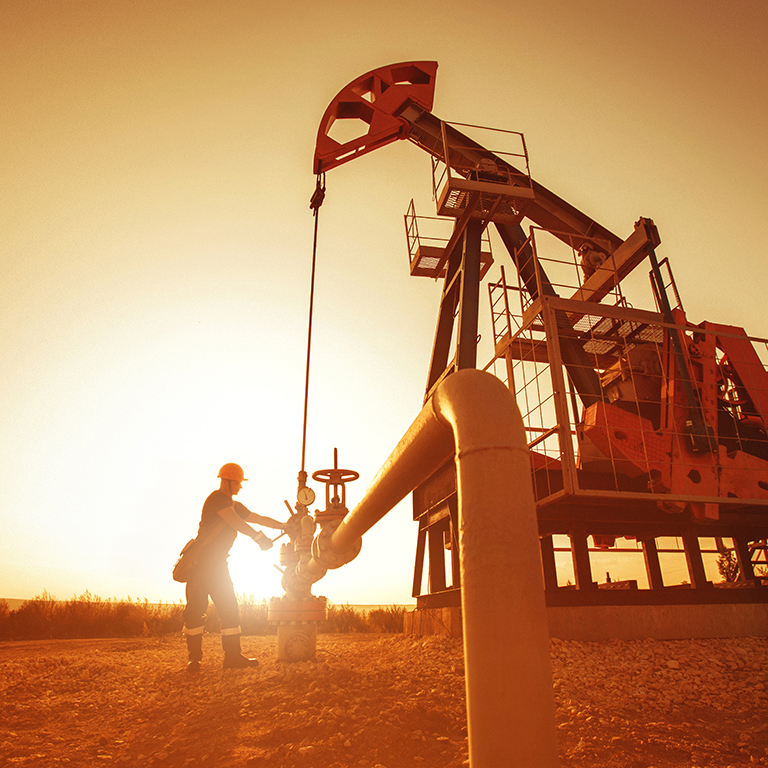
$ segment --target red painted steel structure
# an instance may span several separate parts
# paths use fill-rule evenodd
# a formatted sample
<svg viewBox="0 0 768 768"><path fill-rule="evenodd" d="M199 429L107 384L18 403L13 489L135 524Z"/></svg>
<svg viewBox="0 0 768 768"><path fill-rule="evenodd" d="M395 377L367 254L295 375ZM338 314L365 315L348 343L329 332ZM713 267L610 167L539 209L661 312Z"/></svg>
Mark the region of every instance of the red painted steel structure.
<svg viewBox="0 0 768 768"><path fill-rule="evenodd" d="M317 138L314 165L314 173L322 173L354 158L399 139L407 138L409 131L409 123L398 115L409 104L417 105L428 111L432 109L437 62L408 62L380 68L366 74L349 84L334 98L322 118ZM342 144L331 137L334 124L339 120L356 120L369 127L359 137Z"/></svg>
<svg viewBox="0 0 768 768"><path fill-rule="evenodd" d="M409 140L432 155L438 215L454 221L452 233L439 248L432 243L420 245L412 209L406 218L412 274L443 278L443 289L425 396L456 369L476 367L479 286L492 261L483 244L484 234L492 223L511 258L518 278L488 285L494 334L494 356L485 368L503 366L501 375L515 395L527 428L548 603L561 604L751 602L768 600L760 562L768 535L768 374L757 350L765 352L766 340L749 338L743 328L687 320L667 260L657 261L658 232L651 219L641 218L624 241L531 178L527 170L527 149L512 157L493 151L431 114L437 63L405 62L373 70L344 87L325 112L318 135L313 169L319 174L400 138ZM458 545L454 465L450 461L414 492L414 516L420 522L413 592L422 608L459 605L458 557L445 555ZM641 543L650 590L599 588L592 575L589 536L595 549L610 549L621 536ZM713 589L702 559L700 538L732 539L740 570L739 589ZM665 588L657 539L670 536L682 539L691 589ZM622 281L642 263L649 263L654 310L633 309L622 295ZM553 536L569 536L576 590L558 587ZM357 121L361 134L346 143L329 136L339 120ZM428 558L429 587L422 593L424 563ZM558 256L547 255L554 242Z"/></svg>

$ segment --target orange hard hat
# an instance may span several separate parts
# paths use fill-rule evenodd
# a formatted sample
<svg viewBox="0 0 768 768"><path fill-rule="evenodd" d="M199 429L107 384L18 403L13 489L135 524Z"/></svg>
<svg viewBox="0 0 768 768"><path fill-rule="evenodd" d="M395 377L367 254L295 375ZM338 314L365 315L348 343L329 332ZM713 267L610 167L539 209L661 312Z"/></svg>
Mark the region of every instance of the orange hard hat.
<svg viewBox="0 0 768 768"><path fill-rule="evenodd" d="M237 482L242 482L246 480L243 469L237 463L227 463L221 467L218 474L218 478L229 480Z"/></svg>

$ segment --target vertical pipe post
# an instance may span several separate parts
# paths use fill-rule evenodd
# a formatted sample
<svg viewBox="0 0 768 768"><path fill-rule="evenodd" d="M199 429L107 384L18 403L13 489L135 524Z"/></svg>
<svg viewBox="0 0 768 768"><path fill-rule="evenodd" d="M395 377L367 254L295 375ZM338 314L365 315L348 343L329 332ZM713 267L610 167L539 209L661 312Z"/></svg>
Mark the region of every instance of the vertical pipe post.
<svg viewBox="0 0 768 768"><path fill-rule="evenodd" d="M541 768L559 765L557 739L554 727L554 704L548 630L535 503L530 476L529 456L523 424L510 393L499 380L492 378L492 387L501 391L498 402L508 401L510 408L483 413L466 384L486 374L467 370L448 378L435 394L436 408L453 429L456 440L462 602L470 759L471 768L497 768L502 765Z"/></svg>
<svg viewBox="0 0 768 768"><path fill-rule="evenodd" d="M470 761L471 768L557 768L559 764L548 628L536 514L524 426L513 397L501 381L487 373L467 368L454 373L437 386L434 393L378 474L361 501L336 529L326 546L333 552L343 553L391 509L443 465L453 452L457 468L459 542ZM313 544L313 558L305 570L323 572L322 534Z"/></svg>

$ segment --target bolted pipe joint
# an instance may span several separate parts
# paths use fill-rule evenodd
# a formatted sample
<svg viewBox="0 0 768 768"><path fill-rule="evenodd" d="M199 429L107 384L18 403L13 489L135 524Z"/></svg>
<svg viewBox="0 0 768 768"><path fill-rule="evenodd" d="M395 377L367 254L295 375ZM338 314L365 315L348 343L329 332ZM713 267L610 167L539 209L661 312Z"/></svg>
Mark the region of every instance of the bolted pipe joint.
<svg viewBox="0 0 768 768"><path fill-rule="evenodd" d="M325 575L327 569L315 567L311 572L308 572L306 562L299 562L295 566L291 566L286 569L281 580L281 585L287 596L294 600L312 599L311 590L313 583L321 578Z"/></svg>
<svg viewBox="0 0 768 768"><path fill-rule="evenodd" d="M355 559L362 549L362 538L357 538L345 549L341 551L335 548L332 541L333 535L341 523L341 519L328 521L312 543L312 558L325 569L337 569Z"/></svg>
<svg viewBox="0 0 768 768"><path fill-rule="evenodd" d="M287 543L280 546L279 559L280 565L287 567L294 566L299 560L300 555L295 550L293 543Z"/></svg>
<svg viewBox="0 0 768 768"><path fill-rule="evenodd" d="M310 555L308 555L300 561L296 567L296 577L305 581L310 585L324 577L328 569L321 563L311 563Z"/></svg>

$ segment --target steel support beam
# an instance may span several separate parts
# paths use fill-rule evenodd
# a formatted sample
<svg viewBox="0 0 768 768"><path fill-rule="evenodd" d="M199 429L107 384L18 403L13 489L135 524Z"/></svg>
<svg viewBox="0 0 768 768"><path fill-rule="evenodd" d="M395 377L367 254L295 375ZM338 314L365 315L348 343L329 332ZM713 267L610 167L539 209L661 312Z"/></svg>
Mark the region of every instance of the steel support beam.
<svg viewBox="0 0 768 768"><path fill-rule="evenodd" d="M664 585L658 550L655 537L650 539L644 539L641 541L649 587L652 589L662 589Z"/></svg>
<svg viewBox="0 0 768 768"><path fill-rule="evenodd" d="M496 228L520 275L522 281L533 300L546 297L559 298L542 265L536 264L533 249L527 239L523 230L519 225L497 223ZM587 406L602 399L602 392L598 375L595 371L593 362L583 349L579 342L558 334L560 338L560 349L563 363L583 404ZM572 330L572 325L565 311L561 309L555 309L556 327Z"/></svg>
<svg viewBox="0 0 768 768"><path fill-rule="evenodd" d="M540 537L540 545L542 561L542 568L545 587L546 591L558 589L558 585L556 564L553 540L553 536L549 535Z"/></svg>
<svg viewBox="0 0 768 768"><path fill-rule="evenodd" d="M456 363L458 369L477 368L477 348L480 276L480 261L481 239L483 227L479 219L471 219L464 233L462 268L461 269Z"/></svg>
<svg viewBox="0 0 768 768"><path fill-rule="evenodd" d="M456 223L455 230L460 232L460 236L450 240L455 243L449 254L428 375L425 396L426 401L449 367L449 357L455 324L456 315L458 310L458 331L456 341L455 368L476 368L480 277L480 259L482 224L479 220L467 217Z"/></svg>
<svg viewBox="0 0 768 768"><path fill-rule="evenodd" d="M590 590L596 588L593 578L589 554L588 541L588 536L584 524L579 524L568 533L571 541L573 566L577 590Z"/></svg>
<svg viewBox="0 0 768 768"><path fill-rule="evenodd" d="M698 536L695 531L688 529L682 536L686 560L692 587L696 589L712 586L707 580L702 557Z"/></svg>
<svg viewBox="0 0 768 768"><path fill-rule="evenodd" d="M761 584L760 580L755 579L754 567L752 561L752 554L750 550L747 537L742 533L736 533L733 537L733 542L739 568L740 578L743 580L751 580L757 584Z"/></svg>

